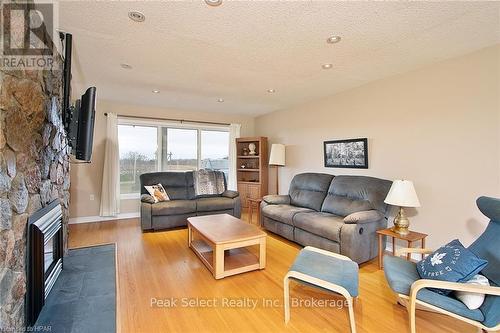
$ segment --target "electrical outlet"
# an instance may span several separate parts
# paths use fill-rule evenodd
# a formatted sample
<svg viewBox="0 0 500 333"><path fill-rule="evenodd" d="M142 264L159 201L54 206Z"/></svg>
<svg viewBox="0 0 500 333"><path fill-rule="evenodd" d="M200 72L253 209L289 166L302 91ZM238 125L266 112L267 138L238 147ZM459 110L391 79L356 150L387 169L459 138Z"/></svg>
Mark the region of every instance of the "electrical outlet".
<svg viewBox="0 0 500 333"><path fill-rule="evenodd" d="M95 198L94 194L90 194L89 196L89 200L92 201L96 200L95 199Z"/></svg>

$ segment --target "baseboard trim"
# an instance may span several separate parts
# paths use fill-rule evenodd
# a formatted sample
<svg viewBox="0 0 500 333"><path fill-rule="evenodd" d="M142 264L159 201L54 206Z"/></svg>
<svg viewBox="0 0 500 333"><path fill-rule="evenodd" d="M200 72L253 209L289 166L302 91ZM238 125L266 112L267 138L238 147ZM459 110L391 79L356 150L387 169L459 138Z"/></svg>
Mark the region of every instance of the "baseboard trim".
<svg viewBox="0 0 500 333"><path fill-rule="evenodd" d="M105 217L97 216L89 216L70 218L68 223L71 224L90 223L101 222L117 220L124 219L136 218L140 217L140 213L138 212L134 212L130 213L123 213L119 214L116 216Z"/></svg>

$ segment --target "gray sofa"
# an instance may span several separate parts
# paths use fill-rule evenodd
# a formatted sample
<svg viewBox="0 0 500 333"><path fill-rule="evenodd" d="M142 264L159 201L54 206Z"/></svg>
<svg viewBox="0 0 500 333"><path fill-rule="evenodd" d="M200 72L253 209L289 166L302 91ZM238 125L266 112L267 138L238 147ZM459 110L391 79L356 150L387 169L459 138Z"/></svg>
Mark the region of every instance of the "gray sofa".
<svg viewBox="0 0 500 333"><path fill-rule="evenodd" d="M239 218L241 215L241 206L239 192L228 190L225 182L226 189L221 195L198 197L195 194L193 178L193 172L157 172L155 173L147 173L140 175L141 191L141 224L142 230L155 230L186 226L188 217L212 214L219 214L226 213ZM153 185L161 183L165 189L170 199L169 201L154 203L154 199L150 196L144 186Z"/></svg>
<svg viewBox="0 0 500 333"><path fill-rule="evenodd" d="M291 183L288 195L269 195L264 197L261 206L261 224L265 229L305 246L313 246L344 255L359 263L365 262L377 256L378 252L378 244L376 230L387 228L387 205L383 202L391 186L391 181L376 178L361 176L336 176L318 173L303 173L295 176Z"/></svg>

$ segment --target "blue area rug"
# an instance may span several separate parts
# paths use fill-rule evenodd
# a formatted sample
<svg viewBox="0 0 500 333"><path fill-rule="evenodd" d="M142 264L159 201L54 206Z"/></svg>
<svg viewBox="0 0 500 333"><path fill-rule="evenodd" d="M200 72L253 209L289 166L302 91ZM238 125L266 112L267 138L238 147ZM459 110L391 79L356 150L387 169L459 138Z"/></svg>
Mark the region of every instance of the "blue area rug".
<svg viewBox="0 0 500 333"><path fill-rule="evenodd" d="M35 326L49 326L51 332L64 333L116 333L116 281L115 244L105 245L69 250L68 256L64 257L63 270L48 297L37 321Z"/></svg>

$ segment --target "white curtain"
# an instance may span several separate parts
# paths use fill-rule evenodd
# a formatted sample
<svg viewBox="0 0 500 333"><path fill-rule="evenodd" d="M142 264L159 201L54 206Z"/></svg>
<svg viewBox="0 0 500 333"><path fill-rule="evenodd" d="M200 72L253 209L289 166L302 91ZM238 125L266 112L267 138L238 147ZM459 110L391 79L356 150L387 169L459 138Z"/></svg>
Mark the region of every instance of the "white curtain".
<svg viewBox="0 0 500 333"><path fill-rule="evenodd" d="M229 140L230 144L229 151L229 159L228 157L229 166L228 189L231 190L237 190L237 155L236 138L240 137L241 124L229 124Z"/></svg>
<svg viewBox="0 0 500 333"><path fill-rule="evenodd" d="M103 177L101 194L100 211L100 216L118 216L120 206L119 171L119 154L118 131L118 122L117 115L113 113L107 113L107 124L105 146L105 151Z"/></svg>

